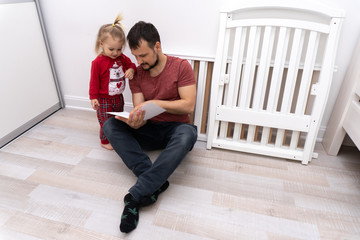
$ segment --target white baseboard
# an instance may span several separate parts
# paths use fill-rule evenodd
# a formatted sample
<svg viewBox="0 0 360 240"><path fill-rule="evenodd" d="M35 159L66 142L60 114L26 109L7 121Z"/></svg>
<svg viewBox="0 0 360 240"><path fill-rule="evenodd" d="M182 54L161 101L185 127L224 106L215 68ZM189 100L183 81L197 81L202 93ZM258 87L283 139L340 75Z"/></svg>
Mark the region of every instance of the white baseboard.
<svg viewBox="0 0 360 240"><path fill-rule="evenodd" d="M73 96L65 95L64 98L65 106L69 108L74 108L88 110L92 110L91 104L89 99L84 97Z"/></svg>
<svg viewBox="0 0 360 240"><path fill-rule="evenodd" d="M317 138L317 140L316 141L321 143L323 140L323 138L327 128L326 126L320 126L319 132ZM342 145L346 146L355 147L356 147L356 146L349 136L348 137L347 133L342 143Z"/></svg>
<svg viewBox="0 0 360 240"><path fill-rule="evenodd" d="M72 108L86 110L93 110L89 99L85 97L81 97L75 96L66 95L64 96L65 106L68 108ZM124 107L125 111L132 111L130 110L134 107L133 106L132 102L125 102L125 106Z"/></svg>
<svg viewBox="0 0 360 240"><path fill-rule="evenodd" d="M326 130L326 126L320 126L318 134L316 141L318 142L322 142L323 140L323 138L325 134Z"/></svg>

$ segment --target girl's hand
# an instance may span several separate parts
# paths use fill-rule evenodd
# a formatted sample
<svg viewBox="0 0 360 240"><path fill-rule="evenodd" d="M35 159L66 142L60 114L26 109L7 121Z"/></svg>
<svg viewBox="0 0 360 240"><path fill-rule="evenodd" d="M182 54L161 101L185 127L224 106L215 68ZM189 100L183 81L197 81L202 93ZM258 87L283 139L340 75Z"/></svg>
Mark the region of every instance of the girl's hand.
<svg viewBox="0 0 360 240"><path fill-rule="evenodd" d="M91 99L91 103L92 107L94 110L98 110L100 105L98 100L96 99Z"/></svg>
<svg viewBox="0 0 360 240"><path fill-rule="evenodd" d="M134 73L135 72L134 69L130 68L125 72L125 78L128 78L129 80L133 79Z"/></svg>

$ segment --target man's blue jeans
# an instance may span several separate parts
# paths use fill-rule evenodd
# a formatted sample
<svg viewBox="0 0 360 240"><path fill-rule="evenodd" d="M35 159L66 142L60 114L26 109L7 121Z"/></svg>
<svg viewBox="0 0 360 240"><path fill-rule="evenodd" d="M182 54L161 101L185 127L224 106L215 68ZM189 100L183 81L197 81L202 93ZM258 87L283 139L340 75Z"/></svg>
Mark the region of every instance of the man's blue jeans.
<svg viewBox="0 0 360 240"><path fill-rule="evenodd" d="M145 125L138 129L134 129L130 127L125 123L112 117L105 122L103 126L103 130L114 149L126 165L138 178L136 184L128 190L134 198L138 201L145 196L149 196L161 187L175 170L187 154L193 147L197 139L197 127L186 123L170 122L152 122L148 121ZM155 150L158 149L164 149L153 163L148 156L143 150Z"/></svg>

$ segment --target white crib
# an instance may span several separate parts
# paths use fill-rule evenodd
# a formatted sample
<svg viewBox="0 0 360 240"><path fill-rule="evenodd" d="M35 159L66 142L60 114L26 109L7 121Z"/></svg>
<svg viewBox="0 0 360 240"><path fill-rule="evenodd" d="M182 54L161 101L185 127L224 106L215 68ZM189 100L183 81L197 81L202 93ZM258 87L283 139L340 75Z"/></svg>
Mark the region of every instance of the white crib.
<svg viewBox="0 0 360 240"><path fill-rule="evenodd" d="M296 160L306 164L316 155L313 151L316 139L330 89L334 67L335 56L344 12L313 1L265 0L254 0L252 1L238 1L231 6L224 8L221 13L218 43L212 79L207 135L207 148L215 147Z"/></svg>

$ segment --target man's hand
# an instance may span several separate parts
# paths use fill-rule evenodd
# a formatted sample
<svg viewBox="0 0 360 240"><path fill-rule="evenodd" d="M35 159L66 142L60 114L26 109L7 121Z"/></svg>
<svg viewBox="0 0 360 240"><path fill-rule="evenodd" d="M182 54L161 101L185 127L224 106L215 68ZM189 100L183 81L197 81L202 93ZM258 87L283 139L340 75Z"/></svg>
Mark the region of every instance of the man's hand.
<svg viewBox="0 0 360 240"><path fill-rule="evenodd" d="M146 120L144 120L145 115L145 111L143 110L138 110L141 108L142 104L141 104L137 106L130 112L129 117L130 118L119 117L121 116L115 116L115 118L122 121L126 123L131 127L135 129L137 129L141 127L146 124Z"/></svg>

